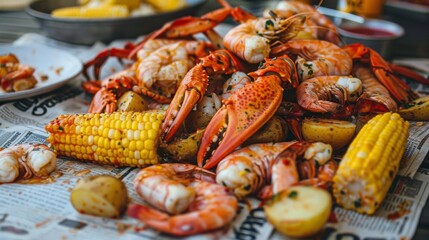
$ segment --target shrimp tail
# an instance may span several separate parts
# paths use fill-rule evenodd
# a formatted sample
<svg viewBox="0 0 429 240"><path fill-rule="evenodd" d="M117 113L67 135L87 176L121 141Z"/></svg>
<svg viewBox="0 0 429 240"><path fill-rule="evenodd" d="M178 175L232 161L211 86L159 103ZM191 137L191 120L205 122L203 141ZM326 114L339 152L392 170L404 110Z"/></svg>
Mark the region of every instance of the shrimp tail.
<svg viewBox="0 0 429 240"><path fill-rule="evenodd" d="M127 211L127 215L134 218L139 219L143 221L144 220L150 219L153 221L163 221L167 220L169 216L166 214L146 206L134 203L130 204L129 205Z"/></svg>

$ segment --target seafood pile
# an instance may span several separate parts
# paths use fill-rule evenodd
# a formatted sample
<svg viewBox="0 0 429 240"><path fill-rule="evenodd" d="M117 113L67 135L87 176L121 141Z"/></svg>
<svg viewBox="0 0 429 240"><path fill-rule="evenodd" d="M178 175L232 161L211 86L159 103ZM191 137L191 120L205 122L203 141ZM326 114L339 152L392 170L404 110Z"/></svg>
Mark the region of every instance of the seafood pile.
<svg viewBox="0 0 429 240"><path fill-rule="evenodd" d="M235 218L239 202L251 196L261 199L268 219L278 230L288 236L301 237L311 236L319 232L327 221L333 203L366 214L373 214L384 198L398 170L400 160L404 153L408 137L408 120L429 120L429 99L420 97L399 76L404 75L428 85L428 80L411 71L387 62L375 51L361 44L343 45L334 24L313 7L299 2L282 1L276 9L268 9L260 19L238 7L233 8L224 0L217 0L223 7L200 17L185 17L169 22L137 44L129 43L122 48L105 49L85 64L84 73L88 80L81 85L89 93L94 95L87 114L69 114L59 116L46 125L45 129L50 135L47 140L60 156L118 166L132 166L141 168L134 181L136 191L146 204L128 203L127 215L139 219L152 229L176 236L185 236L227 227ZM109 180L121 194L115 199L112 191L89 179L79 184L79 191L95 189L91 196L106 204L99 206L82 192L77 192L71 200L78 212L107 217L118 216L125 211L126 199L122 185ZM100 81L100 70L109 57L115 57L133 62L119 72ZM232 17L238 24L223 37L215 32L214 27L228 17ZM209 41L194 38L197 33L203 33Z"/></svg>

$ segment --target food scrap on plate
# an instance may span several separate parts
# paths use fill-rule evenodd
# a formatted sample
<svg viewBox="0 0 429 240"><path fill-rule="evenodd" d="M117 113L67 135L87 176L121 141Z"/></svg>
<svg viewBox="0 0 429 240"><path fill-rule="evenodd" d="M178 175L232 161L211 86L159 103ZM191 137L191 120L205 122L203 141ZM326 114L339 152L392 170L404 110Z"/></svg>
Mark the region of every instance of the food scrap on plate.
<svg viewBox="0 0 429 240"><path fill-rule="evenodd" d="M0 69L1 89L6 92L16 92L25 90L33 88L38 83L33 74L35 70L33 67L20 63L17 57L14 54L10 53L6 55L0 56Z"/></svg>

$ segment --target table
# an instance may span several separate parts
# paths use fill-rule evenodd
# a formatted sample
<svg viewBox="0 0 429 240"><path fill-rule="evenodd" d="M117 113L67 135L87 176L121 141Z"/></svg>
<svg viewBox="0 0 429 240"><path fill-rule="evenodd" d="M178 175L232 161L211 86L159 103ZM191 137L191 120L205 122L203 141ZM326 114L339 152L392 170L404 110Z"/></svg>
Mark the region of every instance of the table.
<svg viewBox="0 0 429 240"><path fill-rule="evenodd" d="M393 15L386 14L382 17L402 25L406 30L406 35L395 43L395 48L394 56L399 58L404 57L429 57L429 31L427 31L427 23L423 22L418 22L411 20L400 18ZM30 32L42 33L41 29L34 20L23 11L7 12L0 11L0 43L10 43L12 42L24 34ZM426 205L420 218L420 223L416 232L414 239L419 240L429 239L429 204ZM215 0L210 0L199 12L199 14L203 13L215 8L218 6ZM429 157L428 155L422 165L424 167L429 168ZM335 6L332 2L328 1L330 5Z"/></svg>

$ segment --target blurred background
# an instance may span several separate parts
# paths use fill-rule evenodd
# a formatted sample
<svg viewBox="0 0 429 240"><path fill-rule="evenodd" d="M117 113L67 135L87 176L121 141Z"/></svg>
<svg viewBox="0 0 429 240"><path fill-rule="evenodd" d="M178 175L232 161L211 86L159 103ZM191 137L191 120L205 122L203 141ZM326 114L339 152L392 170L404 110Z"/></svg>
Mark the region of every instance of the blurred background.
<svg viewBox="0 0 429 240"><path fill-rule="evenodd" d="M369 0L373 2L381 1L382 6L381 10L381 14L378 18L394 22L398 24L404 28L405 34L400 38L393 41L392 54L395 58L408 57L412 57L429 58L429 0ZM33 32L43 34L45 33L38 23L30 16L24 12L24 9L32 0L0 0L0 42L7 43L12 42L21 36L26 33ZM274 7L279 1L238 0L237 0L227 0L232 5L242 7L259 16L265 8ZM216 0L208 0L200 7L191 13L193 15L201 15L220 7ZM339 1L346 1L344 0L325 0L320 6L337 9L339 5ZM303 0L317 5L320 1L308 0ZM356 4L366 0L346 0L349 2L355 2ZM235 24L232 20L227 20L226 23Z"/></svg>

